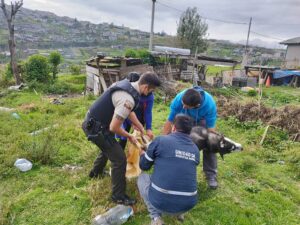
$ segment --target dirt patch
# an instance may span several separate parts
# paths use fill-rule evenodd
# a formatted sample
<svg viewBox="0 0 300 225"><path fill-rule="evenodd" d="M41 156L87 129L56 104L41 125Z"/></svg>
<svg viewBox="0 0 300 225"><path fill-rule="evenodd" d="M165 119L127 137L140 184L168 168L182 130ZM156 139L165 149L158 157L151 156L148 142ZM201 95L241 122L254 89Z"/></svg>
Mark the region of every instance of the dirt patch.
<svg viewBox="0 0 300 225"><path fill-rule="evenodd" d="M18 107L21 111L26 112L30 112L35 111L37 110L37 106L33 103L28 103L30 104L22 104L22 105Z"/></svg>
<svg viewBox="0 0 300 225"><path fill-rule="evenodd" d="M255 102L251 102L246 104L242 104L233 99L229 99L223 96L220 96L217 101L218 109L218 113L220 117L226 118L230 116L234 116L241 121L255 121L260 120L265 123L271 125L287 130L290 135L293 136L300 132L300 107L294 106L286 106L281 109L277 109L269 108L263 105L259 106L259 104Z"/></svg>

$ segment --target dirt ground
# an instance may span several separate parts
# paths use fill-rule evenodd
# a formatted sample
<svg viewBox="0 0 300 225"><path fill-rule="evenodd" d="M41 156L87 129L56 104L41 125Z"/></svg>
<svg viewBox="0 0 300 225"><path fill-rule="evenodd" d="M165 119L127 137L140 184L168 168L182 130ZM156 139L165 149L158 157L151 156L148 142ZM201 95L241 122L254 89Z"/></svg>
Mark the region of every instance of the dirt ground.
<svg viewBox="0 0 300 225"><path fill-rule="evenodd" d="M220 117L225 118L230 116L234 116L241 121L255 121L260 120L266 124L271 125L284 129L288 132L291 137L295 137L295 139L299 139L300 127L300 107L294 106L286 106L281 109L277 109L269 108L263 105L259 106L259 103L254 102L243 104L233 99L230 99L223 96L219 96L217 101L218 109L218 113Z"/></svg>

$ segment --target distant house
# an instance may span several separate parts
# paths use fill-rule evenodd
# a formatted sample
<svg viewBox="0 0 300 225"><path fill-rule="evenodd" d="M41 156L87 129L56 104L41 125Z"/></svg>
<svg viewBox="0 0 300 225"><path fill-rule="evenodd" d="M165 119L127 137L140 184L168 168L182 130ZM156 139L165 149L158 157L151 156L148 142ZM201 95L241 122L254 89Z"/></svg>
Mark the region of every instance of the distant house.
<svg viewBox="0 0 300 225"><path fill-rule="evenodd" d="M286 67L289 69L294 69L300 67L300 37L296 37L282 42L280 42L280 44L287 45L286 56L285 55Z"/></svg>

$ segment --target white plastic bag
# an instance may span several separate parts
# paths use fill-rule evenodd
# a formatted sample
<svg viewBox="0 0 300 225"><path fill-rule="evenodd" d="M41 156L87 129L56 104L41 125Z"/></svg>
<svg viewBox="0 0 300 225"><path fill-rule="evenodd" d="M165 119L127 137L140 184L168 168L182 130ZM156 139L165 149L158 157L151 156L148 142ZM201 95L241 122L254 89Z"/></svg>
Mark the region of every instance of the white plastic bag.
<svg viewBox="0 0 300 225"><path fill-rule="evenodd" d="M17 159L14 164L14 166L16 166L20 171L25 172L31 170L32 166L32 163L26 159L22 159L24 158L20 159Z"/></svg>

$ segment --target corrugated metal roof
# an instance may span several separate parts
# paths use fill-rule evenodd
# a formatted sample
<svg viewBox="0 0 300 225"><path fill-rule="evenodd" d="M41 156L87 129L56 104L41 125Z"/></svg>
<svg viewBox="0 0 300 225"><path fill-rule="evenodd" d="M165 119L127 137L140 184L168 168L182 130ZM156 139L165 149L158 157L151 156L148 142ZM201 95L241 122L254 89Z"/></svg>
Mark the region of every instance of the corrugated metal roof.
<svg viewBox="0 0 300 225"><path fill-rule="evenodd" d="M291 44L300 44L300 37L296 37L296 38L289 39L285 41L279 43L282 44L288 45Z"/></svg>

